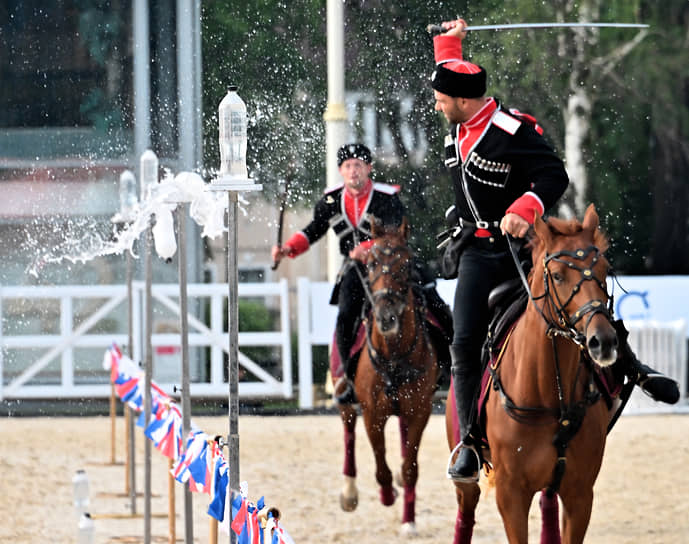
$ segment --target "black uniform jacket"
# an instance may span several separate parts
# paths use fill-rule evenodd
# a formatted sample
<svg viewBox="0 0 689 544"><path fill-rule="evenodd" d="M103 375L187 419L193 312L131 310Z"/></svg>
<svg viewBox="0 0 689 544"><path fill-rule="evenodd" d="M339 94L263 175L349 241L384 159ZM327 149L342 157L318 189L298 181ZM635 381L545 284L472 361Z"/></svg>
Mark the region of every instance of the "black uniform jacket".
<svg viewBox="0 0 689 544"><path fill-rule="evenodd" d="M404 214L404 208L397 194L400 189L396 186L379 183L374 183L360 221L358 225L353 225L345 213L344 202L344 185L339 185L326 191L315 207L313 219L302 231L311 245L327 233L328 228L332 227L339 239L340 253L347 258L350 251L360 243L371 239L371 225L373 216L385 225L400 225Z"/></svg>
<svg viewBox="0 0 689 544"><path fill-rule="evenodd" d="M568 185L568 178L561 160L529 121L521 119L499 104L484 132L473 145L462 163L457 140L459 125L451 125L449 134L445 140L445 164L450 168L455 192L455 206L460 218L473 223L488 222L492 228L496 228L508 208L519 198L528 192L535 194L543 204L544 212L554 205Z"/></svg>

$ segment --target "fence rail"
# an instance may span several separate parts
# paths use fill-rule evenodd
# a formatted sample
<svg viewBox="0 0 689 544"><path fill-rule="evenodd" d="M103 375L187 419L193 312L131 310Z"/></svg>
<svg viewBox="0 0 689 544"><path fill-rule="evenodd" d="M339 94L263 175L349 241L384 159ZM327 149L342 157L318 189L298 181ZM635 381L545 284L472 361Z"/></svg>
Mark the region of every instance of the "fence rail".
<svg viewBox="0 0 689 544"><path fill-rule="evenodd" d="M125 286L0 287L0 399L107 397L110 393L109 377L100 364L103 352L114 342L125 346L128 342L128 335L119 331L126 330L126 304L129 294ZM276 330L259 332L240 332L239 348L262 346L278 348L280 361L275 376L240 351L239 363L249 377L239 383L239 397L276 397L289 398L293 397L288 289L287 280L274 283L243 283L239 285L238 296L278 300L273 305L279 314ZM229 338L225 324L228 292L227 284L189 284L186 290L192 307L206 308L208 317L204 320L189 312L189 347L206 348L208 353L207 362L198 357L195 365L208 367L207 378L190 383L191 396L227 397L229 388L224 376L224 356L229 350ZM179 321L179 286L175 284L157 284L152 286L154 324L173 324ZM145 305L143 282L134 282L132 292L134 337L131 354L134 361L143 361L143 309ZM182 344L178 326L175 332L157 332L152 335L154 366L164 363L168 366L175 360L165 360L167 350L173 353ZM169 393L180 382L155 380ZM92 349L90 356L76 357L77 349ZM104 334L103 327L113 331ZM58 310L46 310L57 305ZM204 374L198 367L197 374Z"/></svg>
<svg viewBox="0 0 689 544"><path fill-rule="evenodd" d="M126 302L129 295L125 286L59 286L55 287L0 287L0 399L79 398L104 398L110 395L108 376L100 364L102 353L114 342L126 346ZM276 330L239 333L239 364L247 376L239 383L239 397L294 398L294 388L292 372L289 294L287 279L276 283L239 283L239 298L261 298L278 312ZM224 377L229 338L225 321L228 289L226 284L190 284L187 290L191 308L203 306L204 310L189 313L189 347L205 354L196 364L203 366L204 373L198 368L190 386L191 397L227 398L229 387ZM296 314L298 330L298 401L301 408L313 408L313 347L331 344L337 312L328 302L332 284L299 278L297 282ZM686 411L689 398L687 368L687 321L678 320L673 322L627 321L631 344L640 359L677 380L681 385L680 409ZM174 352L181 344L180 333L160 330L151 335L154 354L154 380L169 393L178 382L175 378L158 380L155 370L165 366L169 377L179 355ZM160 323L179 323L179 287L175 284L152 285L154 316ZM135 281L132 289L134 339L131 357L136 361L143 361L144 284ZM269 368L245 355L244 349L262 346L279 351L277 368ZM669 409L648 399L636 388L626 412L646 412ZM453 303L453 281L438 281L438 291L451 307ZM39 310L52 307L47 317ZM80 350L90 353L86 358Z"/></svg>

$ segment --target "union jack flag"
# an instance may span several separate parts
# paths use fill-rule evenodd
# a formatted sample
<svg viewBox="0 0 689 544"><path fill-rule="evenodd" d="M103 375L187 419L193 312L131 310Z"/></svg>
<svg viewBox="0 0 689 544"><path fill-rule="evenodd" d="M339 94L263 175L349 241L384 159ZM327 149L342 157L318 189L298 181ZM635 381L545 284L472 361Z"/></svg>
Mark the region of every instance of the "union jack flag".
<svg viewBox="0 0 689 544"><path fill-rule="evenodd" d="M176 460L180 457L182 442L182 420L181 413L178 406L173 402L169 402L167 406L162 413L160 418L153 420L144 431L145 435L153 442L155 447L164 455L172 460Z"/></svg>
<svg viewBox="0 0 689 544"><path fill-rule="evenodd" d="M176 480L182 483L189 481L189 487L192 492L201 492L210 493L210 483L211 481L209 464L212 460L212 455L209 455L209 449L208 445L209 435L200 431L192 431L189 436L185 452L180 458L176 466L173 470L173 474Z"/></svg>
<svg viewBox="0 0 689 544"><path fill-rule="evenodd" d="M209 504L207 513L222 523L224 519L225 513L225 508L229 482L228 465L217 442L212 443L212 461L213 467L210 488L211 501Z"/></svg>

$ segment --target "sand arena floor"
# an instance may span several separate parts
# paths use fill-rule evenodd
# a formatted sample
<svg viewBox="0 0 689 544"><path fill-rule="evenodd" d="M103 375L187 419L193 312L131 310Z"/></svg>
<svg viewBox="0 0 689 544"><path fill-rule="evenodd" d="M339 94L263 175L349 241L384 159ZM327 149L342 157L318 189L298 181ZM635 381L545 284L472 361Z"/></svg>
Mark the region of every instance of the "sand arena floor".
<svg viewBox="0 0 689 544"><path fill-rule="evenodd" d="M95 518L97 543L143 542L144 520L128 517L124 465L110 465L110 423L108 417L34 418L7 417L0 421L0 473L3 477L0 498L0 542L16 544L75 543L77 522L73 508L71 478L77 469L86 469L91 484L91 511ZM283 511L283 524L297 543L351 543L362 544L397 541L402 501L386 509L379 503L371 450L360 419L357 447L359 507L353 514L341 511L338 498L341 483L342 437L340 419L335 415L278 417L240 416L240 476L249 483L249 498L255 501L263 494L267 503ZM689 541L689 415L624 416L609 437L605 459L595 490L596 496L586 542L608 544L679 544ZM420 479L417 488L417 543L451 543L456 508L452 484L445 477L446 449L442 416L433 415L426 430L420 451ZM152 514L153 542L168 542L168 519L162 516L168 512L167 460L153 448L152 463ZM505 543L493 492L485 492L477 513L474 543ZM194 541L200 543L209 542L208 496L194 493ZM192 420L208 434L228 434L228 417L199 417ZM399 463L397 422L394 418L386 429L389 439L388 456L393 472ZM184 541L182 485L176 484L176 541ZM137 427L137 491L143 491L144 437ZM124 419L117 419L116 461L124 461ZM535 503L530 515L531 542L538 542L538 513ZM218 542L229 542L229 537L221 531ZM137 512L143 512L143 498L139 498Z"/></svg>

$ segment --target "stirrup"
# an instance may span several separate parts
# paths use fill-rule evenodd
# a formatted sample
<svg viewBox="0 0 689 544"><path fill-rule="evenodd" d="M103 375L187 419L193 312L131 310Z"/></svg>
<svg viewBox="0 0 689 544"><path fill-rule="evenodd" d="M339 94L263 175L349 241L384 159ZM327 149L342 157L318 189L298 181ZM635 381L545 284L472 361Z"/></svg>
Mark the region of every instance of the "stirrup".
<svg viewBox="0 0 689 544"><path fill-rule="evenodd" d="M333 398L334 403L340 406L347 406L359 403L358 402L352 381L344 375L339 378L334 387ZM338 393L341 387L343 390Z"/></svg>
<svg viewBox="0 0 689 544"><path fill-rule="evenodd" d="M465 445L464 441L460 441L451 452L448 459L448 463L446 469L446 478L459 483L478 483L479 481L481 469L481 459L474 445ZM450 470L453 465L453 457L457 454L458 456L460 449L469 449L476 456L478 468L476 477L454 477L450 475Z"/></svg>

